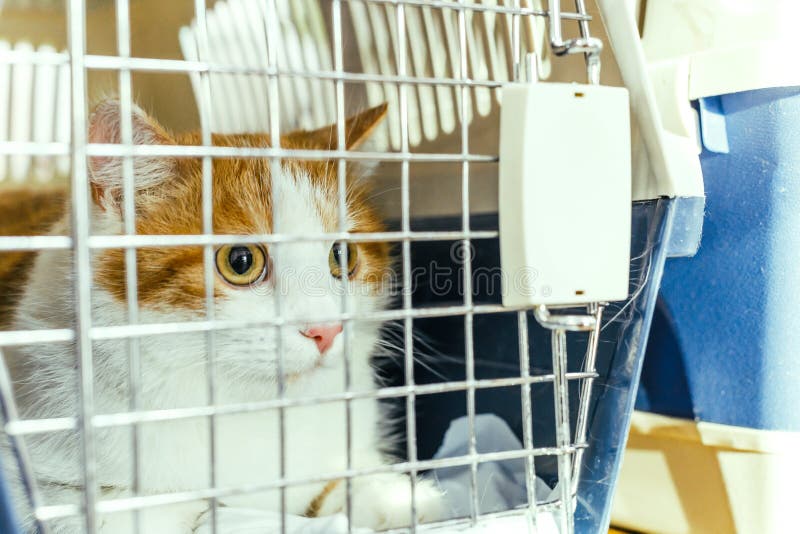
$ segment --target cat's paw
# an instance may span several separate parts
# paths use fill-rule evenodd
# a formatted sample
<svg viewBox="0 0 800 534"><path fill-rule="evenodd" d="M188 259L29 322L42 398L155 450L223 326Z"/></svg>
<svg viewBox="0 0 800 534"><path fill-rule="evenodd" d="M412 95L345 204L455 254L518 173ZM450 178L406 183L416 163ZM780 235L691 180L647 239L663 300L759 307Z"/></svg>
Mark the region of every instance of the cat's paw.
<svg viewBox="0 0 800 534"><path fill-rule="evenodd" d="M365 527L377 530L405 527L412 523L412 500L411 481L409 475L388 473L354 479L352 494L352 522L354 527ZM446 518L446 508L442 492L432 481L417 479L415 495L417 523L424 523L437 521Z"/></svg>

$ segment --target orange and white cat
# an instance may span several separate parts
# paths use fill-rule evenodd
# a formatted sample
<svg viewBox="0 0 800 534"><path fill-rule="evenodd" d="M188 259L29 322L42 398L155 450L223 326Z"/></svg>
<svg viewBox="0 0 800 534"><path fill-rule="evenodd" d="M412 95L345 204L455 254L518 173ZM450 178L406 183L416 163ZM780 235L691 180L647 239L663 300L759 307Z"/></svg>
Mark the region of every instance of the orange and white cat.
<svg viewBox="0 0 800 534"><path fill-rule="evenodd" d="M337 395L345 391L343 324L330 319L340 314L345 276L353 313L363 316L386 308L389 302L384 275L392 263L386 243L342 243L305 240L275 244L234 244L215 247L214 319L223 322L251 321L255 326L214 331L212 338L216 406L268 401L278 398L278 349L283 353L282 369L286 399ZM196 414L175 420L156 420L139 424L139 495L179 493L200 489L268 486L281 478L279 413L275 408L218 416L214 418L213 474L210 418ZM279 174L271 174L269 160L258 158L215 158L213 162L213 233L239 235L279 233L285 236L312 236L339 231L338 181L335 162L283 160ZM289 407L285 411L284 477L288 480L322 480L285 489L286 509L289 514L322 515L346 511L346 484L342 479L324 480L347 469L347 415L343 400ZM202 161L197 157L134 157L136 230L141 235L202 234ZM210 405L206 332L149 335L138 340L140 367L138 405L139 410L168 410ZM136 250L139 323L172 323L206 319L203 248L190 246L145 247ZM74 271L69 250L46 250L35 255L18 254L0 265L0 287L19 287L19 294L13 298L12 328L22 330L72 327ZM7 351L23 418L58 418L79 414L78 377L73 344L36 344ZM25 438L46 504L79 503L82 488L81 441L76 430L31 435ZM352 479L352 524L378 529L410 524L411 480L406 473L378 473ZM107 338L93 340L95 414L123 413L130 410L128 339ZM100 500L132 496L134 467L130 426L106 426L95 430L96 481ZM127 324L125 250L94 249L92 255L92 328ZM124 233L122 164L120 158L90 157L91 233L114 236ZM391 461L381 452L388 441L381 429L382 412L375 399L353 399L351 420L353 470L376 468ZM193 501L144 509L140 516L140 532L150 534L188 533L208 518L209 502ZM365 391L377 387L369 361L379 337L380 322L354 321L349 344L352 391ZM384 227L369 204L362 180L348 174L347 227L351 233L382 231ZM133 136L135 144L200 145L199 133L173 135L134 105ZM89 138L92 143L120 143L119 103L106 99L90 115ZM217 499L220 505L280 512L280 493L275 486L256 493L231 492ZM329 149L336 147L336 126L291 133L280 138L283 148ZM346 147L357 147L386 114L382 105L346 120ZM442 495L430 481L419 480L415 491L419 519L433 521L444 514ZM99 532L118 534L132 533L133 519L130 511L99 515ZM267 134L214 135L215 146L269 147ZM76 533L84 530L81 517L52 520L53 532ZM49 232L68 235L68 209ZM267 322L278 318L277 293L281 318L288 322L279 328ZM12 223L0 215L0 230Z"/></svg>

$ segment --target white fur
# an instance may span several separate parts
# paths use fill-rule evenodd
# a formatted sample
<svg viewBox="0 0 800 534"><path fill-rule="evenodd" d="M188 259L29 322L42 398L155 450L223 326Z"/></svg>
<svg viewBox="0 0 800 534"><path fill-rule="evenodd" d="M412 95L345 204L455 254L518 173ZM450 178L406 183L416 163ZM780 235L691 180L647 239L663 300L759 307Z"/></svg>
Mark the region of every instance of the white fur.
<svg viewBox="0 0 800 534"><path fill-rule="evenodd" d="M216 303L215 315L218 320L266 320L276 317L275 291L280 291L281 317L313 324L318 318L334 316L341 312L341 283L329 274L328 255L332 243L296 242L270 247L276 290L267 283L255 289L232 289ZM206 418L192 418L139 425L141 493L154 494L211 487L210 421ZM141 339L140 409L166 409L208 405L205 333L154 336ZM217 487L229 488L259 484L280 479L280 424L277 410L215 417ZM216 331L213 335L217 405L276 399L278 331L268 327ZM285 409L285 476L289 479L334 475L346 469L346 409L342 401ZM78 414L74 348L63 345L39 345L16 349L13 355L18 396L24 418L43 418ZM17 313L15 329L70 327L73 305L70 255L62 251L40 252ZM280 338L284 356L285 396L292 399L344 392L343 335L338 335L331 349L321 359L313 341L299 334L300 326L282 327ZM61 432L31 436L27 441L47 504L77 502L82 482L78 434ZM353 479L353 516L355 525L377 528L402 526L410 521L410 481L407 475L389 473ZM94 342L95 413L123 412L129 410L127 340L105 340ZM320 194L304 176L279 176L273 182L278 201L274 217L277 230L304 236L325 231L314 200ZM105 499L129 495L132 481L131 431L125 427L96 431L97 480ZM381 413L375 400L352 401L352 468L369 468L387 463L380 450L385 441L379 430ZM208 507L205 501L147 510L142 516L142 532L158 534L190 533ZM379 323L356 322L350 340L352 390L369 390L375 387L369 359L378 338ZM92 320L95 327L126 324L126 305L95 284L92 294ZM221 498L220 504L280 511L280 492L276 490ZM442 515L440 496L431 484L421 481L416 489L420 517L432 521ZM386 307L386 297L351 282L352 310L365 314ZM326 482L287 488L286 510L301 515ZM141 323L175 322L199 318L185 311L141 309ZM92 231L96 233L120 233L119 214L94 208ZM131 531L131 514L121 513L101 518L101 532L118 534ZM342 481L323 503L324 514L345 510L345 486ZM57 532L81 532L80 520L53 522Z"/></svg>

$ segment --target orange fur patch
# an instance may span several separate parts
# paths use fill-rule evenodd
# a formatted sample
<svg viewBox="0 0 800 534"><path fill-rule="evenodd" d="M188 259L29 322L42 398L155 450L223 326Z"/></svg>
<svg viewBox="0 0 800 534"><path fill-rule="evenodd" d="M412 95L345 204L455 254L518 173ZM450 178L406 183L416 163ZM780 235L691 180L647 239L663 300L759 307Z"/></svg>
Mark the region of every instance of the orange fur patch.
<svg viewBox="0 0 800 534"><path fill-rule="evenodd" d="M216 158L212 166L213 230L215 234L249 234L270 233L273 228L270 168L269 160L261 158ZM203 247L137 248L138 297L142 306L160 308L167 306L196 311L204 310L205 297ZM143 235L202 234L202 164L200 158L174 158L174 173L168 182L138 193L137 202L137 233ZM289 173L310 176L311 184L332 201L329 205L317 206L326 231L338 231L338 181L335 162L284 160L281 165ZM352 232L383 232L384 226L377 214L367 203L368 189L348 173L347 210L353 222ZM101 254L95 275L97 283L121 301L126 298L124 249L109 249ZM353 276L357 280L377 285L390 266L388 243L359 243L359 266ZM347 120L347 145L351 148L361 142L386 113L384 105ZM281 138L281 147L329 149L333 147L320 145L325 139L330 145L333 126L309 132L293 132ZM270 147L270 137L264 134L213 135L213 145L237 147ZM174 137L174 142L187 145L200 145L200 134L195 132ZM224 283L217 278L214 296L222 298Z"/></svg>
<svg viewBox="0 0 800 534"><path fill-rule="evenodd" d="M62 216L64 209L64 192L59 190L42 191L14 190L0 191L0 236L25 236L42 235ZM7 328L10 322L12 310L25 284L29 270L35 258L35 252L15 251L0 251L0 328Z"/></svg>

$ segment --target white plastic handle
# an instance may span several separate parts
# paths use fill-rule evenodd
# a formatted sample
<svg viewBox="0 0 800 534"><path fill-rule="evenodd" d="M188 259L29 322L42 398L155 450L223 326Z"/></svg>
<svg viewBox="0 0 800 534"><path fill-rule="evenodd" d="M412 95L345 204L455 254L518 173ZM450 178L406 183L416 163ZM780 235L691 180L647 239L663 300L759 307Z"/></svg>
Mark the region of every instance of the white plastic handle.
<svg viewBox="0 0 800 534"><path fill-rule="evenodd" d="M674 196L676 192L675 186L676 182L671 170L665 146L665 135L654 91L648 75L648 69L636 22L628 0L598 0L597 3L624 82L630 93L631 109L637 121L645 148L656 179L657 190L662 194Z"/></svg>

